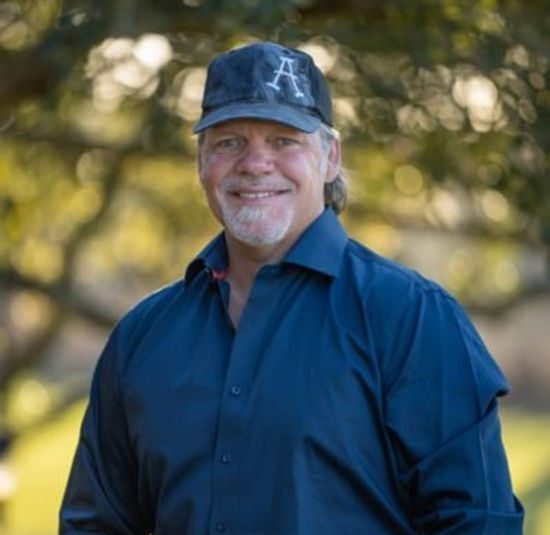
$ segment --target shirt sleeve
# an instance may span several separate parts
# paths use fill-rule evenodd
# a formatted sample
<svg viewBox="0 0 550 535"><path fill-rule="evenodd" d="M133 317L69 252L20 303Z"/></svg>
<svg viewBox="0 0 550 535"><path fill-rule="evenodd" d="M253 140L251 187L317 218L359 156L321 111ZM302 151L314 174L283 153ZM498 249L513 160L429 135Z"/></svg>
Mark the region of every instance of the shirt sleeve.
<svg viewBox="0 0 550 535"><path fill-rule="evenodd" d="M443 291L431 290L414 300L414 306L403 308L390 325L394 339L392 350L402 356L402 367L385 396L385 418L399 479L406 491L414 524L421 534L490 534L513 535L522 533L523 509L513 494L506 456L501 437L498 413L498 397L507 393L509 388L505 378L488 352L476 330L458 303Z"/></svg>
<svg viewBox="0 0 550 535"><path fill-rule="evenodd" d="M117 327L110 338L98 362L92 382L89 402L82 425L80 437L60 512L60 535L95 533L103 533L113 535L137 535L149 532L142 517L137 497L137 467L128 436L125 416L118 383L117 360L122 352L119 329Z"/></svg>

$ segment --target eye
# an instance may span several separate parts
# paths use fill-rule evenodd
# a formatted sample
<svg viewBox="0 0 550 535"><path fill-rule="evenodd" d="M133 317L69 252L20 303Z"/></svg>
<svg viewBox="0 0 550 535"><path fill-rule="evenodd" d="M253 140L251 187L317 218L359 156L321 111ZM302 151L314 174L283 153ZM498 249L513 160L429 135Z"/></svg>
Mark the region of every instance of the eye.
<svg viewBox="0 0 550 535"><path fill-rule="evenodd" d="M214 140L213 147L216 152L230 152L239 149L242 145L242 140L237 136L228 136L222 137Z"/></svg>
<svg viewBox="0 0 550 535"><path fill-rule="evenodd" d="M287 147L299 144L299 140L296 139L291 137L285 136L279 136L275 138L274 142L276 147L281 148Z"/></svg>

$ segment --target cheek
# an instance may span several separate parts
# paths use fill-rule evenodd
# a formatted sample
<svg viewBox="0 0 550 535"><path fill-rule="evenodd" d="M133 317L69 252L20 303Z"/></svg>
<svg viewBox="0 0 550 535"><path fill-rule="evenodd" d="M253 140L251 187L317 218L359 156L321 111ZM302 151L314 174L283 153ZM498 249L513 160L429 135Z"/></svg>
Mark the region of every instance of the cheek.
<svg viewBox="0 0 550 535"><path fill-rule="evenodd" d="M199 181L210 203L212 198L215 189L215 180L213 171L208 163L202 162L199 168Z"/></svg>
<svg viewBox="0 0 550 535"><path fill-rule="evenodd" d="M222 222L222 205L223 201L217 193L215 185L212 185L210 181L201 179L201 184L204 191L205 196L206 200L211 212L215 217L218 221Z"/></svg>
<svg viewBox="0 0 550 535"><path fill-rule="evenodd" d="M200 181L203 187L207 191L212 190L220 180L219 178L222 174L218 164L210 158L202 163L199 174Z"/></svg>
<svg viewBox="0 0 550 535"><path fill-rule="evenodd" d="M297 175L302 183L302 187L308 190L312 194L318 196L324 189L324 183L322 171L323 165L324 165L321 159L316 159L310 158L295 169L297 169Z"/></svg>
<svg viewBox="0 0 550 535"><path fill-rule="evenodd" d="M231 173L231 171L234 166L233 160L225 156L212 154L202 160L200 176L202 182L206 184L215 185L219 183L224 178Z"/></svg>
<svg viewBox="0 0 550 535"><path fill-rule="evenodd" d="M202 161L199 175L200 183L205 193L208 204L215 217L221 222L222 220L222 209L223 199L218 187L226 173L225 170L225 166L218 160L211 157Z"/></svg>

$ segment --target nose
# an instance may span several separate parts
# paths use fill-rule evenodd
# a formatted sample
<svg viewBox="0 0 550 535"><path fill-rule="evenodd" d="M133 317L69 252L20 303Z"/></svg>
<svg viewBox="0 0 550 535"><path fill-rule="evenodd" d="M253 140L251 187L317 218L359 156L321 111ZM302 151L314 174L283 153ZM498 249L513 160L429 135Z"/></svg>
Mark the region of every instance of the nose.
<svg viewBox="0 0 550 535"><path fill-rule="evenodd" d="M257 176L262 176L271 173L274 167L273 156L272 152L269 147L264 143L252 141L248 144L237 163L236 168L237 172L244 175Z"/></svg>

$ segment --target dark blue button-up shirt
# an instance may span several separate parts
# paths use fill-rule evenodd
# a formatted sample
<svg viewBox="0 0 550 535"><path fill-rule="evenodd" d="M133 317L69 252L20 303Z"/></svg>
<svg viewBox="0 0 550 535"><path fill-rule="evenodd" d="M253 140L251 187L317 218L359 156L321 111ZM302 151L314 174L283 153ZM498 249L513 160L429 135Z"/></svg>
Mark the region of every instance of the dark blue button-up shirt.
<svg viewBox="0 0 550 535"><path fill-rule="evenodd" d="M501 443L496 398L508 391L507 383L459 304L436 284L379 256L347 237L334 214L328 208L306 231L280 264L264 266L258 273L238 329L234 329L227 311L230 288L222 278L228 262L223 234L212 242L188 268L184 279L145 299L117 325L98 363L79 444L61 512L62 534L104 533L111 535L201 535L221 533L244 535L373 535L427 533L500 535L521 533L522 509L512 493L505 454Z"/></svg>

